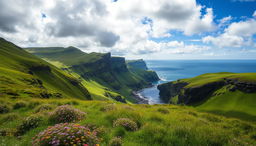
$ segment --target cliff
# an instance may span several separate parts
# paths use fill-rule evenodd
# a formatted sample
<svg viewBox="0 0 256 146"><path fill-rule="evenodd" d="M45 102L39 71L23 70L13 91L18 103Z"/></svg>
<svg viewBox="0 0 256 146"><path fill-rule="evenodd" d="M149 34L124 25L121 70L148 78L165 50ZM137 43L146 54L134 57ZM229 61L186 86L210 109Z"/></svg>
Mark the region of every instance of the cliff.
<svg viewBox="0 0 256 146"><path fill-rule="evenodd" d="M129 70L138 76L142 78L148 82L156 82L160 80L156 72L148 69L148 68L144 60L140 59L138 60L130 60L126 62L127 65Z"/></svg>
<svg viewBox="0 0 256 146"><path fill-rule="evenodd" d="M170 103L191 105L196 107L202 110L220 113L224 114L228 113L232 113L232 116L236 116L238 115L247 118L251 116L256 118L256 97L256 73L216 73L214 74L206 74L193 78L180 80L159 85L158 88L160 92L160 96L166 103Z"/></svg>
<svg viewBox="0 0 256 146"><path fill-rule="evenodd" d="M138 60L129 60L127 61L127 65L132 67L135 68L144 70L148 70L148 68L144 60L140 59Z"/></svg>
<svg viewBox="0 0 256 146"><path fill-rule="evenodd" d="M153 82L159 80L158 76L155 72L146 70L147 68L145 62L142 60L138 61L139 66L135 67L133 66L129 66L126 61L124 57L114 57L109 53L86 53L74 47L63 48L57 47L52 47L48 48L27 48L26 50L42 58L47 60L48 62L62 64L59 67L71 74L75 73L75 74L79 75L81 79L86 80L83 82L95 82L98 84L99 90L103 90L100 95L109 99L108 92L114 92L120 94L125 97L132 102L137 102L132 96L132 90L138 90L150 85ZM90 87L90 85L86 84L92 93L98 94L95 90ZM137 64L137 61L133 61L132 65ZM114 99L120 99L118 98L111 98Z"/></svg>

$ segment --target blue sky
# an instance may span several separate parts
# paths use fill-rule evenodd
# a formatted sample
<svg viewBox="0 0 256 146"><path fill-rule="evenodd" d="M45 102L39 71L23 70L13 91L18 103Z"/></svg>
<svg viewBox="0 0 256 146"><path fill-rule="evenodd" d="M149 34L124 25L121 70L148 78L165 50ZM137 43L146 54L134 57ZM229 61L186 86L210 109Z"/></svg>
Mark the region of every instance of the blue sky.
<svg viewBox="0 0 256 146"><path fill-rule="evenodd" d="M136 59L140 58L147 59L256 59L256 0L147 0L143 1L133 0L71 0L58 0L54 1L50 0L35 0L31 1L21 0L18 2L14 0L0 1L0 36L23 47L42 46L64 46L62 47L74 46L86 52L110 52L116 56L124 56L130 59Z"/></svg>

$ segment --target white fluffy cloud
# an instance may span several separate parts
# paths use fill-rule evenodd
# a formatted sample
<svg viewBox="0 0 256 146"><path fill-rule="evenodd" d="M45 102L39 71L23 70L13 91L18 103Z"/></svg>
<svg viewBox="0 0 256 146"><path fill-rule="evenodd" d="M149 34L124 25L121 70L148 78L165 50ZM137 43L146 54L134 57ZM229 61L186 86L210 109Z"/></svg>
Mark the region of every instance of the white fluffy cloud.
<svg viewBox="0 0 256 146"><path fill-rule="evenodd" d="M231 23L224 31L224 33L220 35L215 37L211 36L204 37L202 40L206 43L211 43L219 47L233 47L252 46L253 44L253 40L252 42L253 37L256 33L256 21L255 17L244 21L236 22Z"/></svg>
<svg viewBox="0 0 256 146"><path fill-rule="evenodd" d="M157 43L148 38L155 37L162 37L171 36L170 31L177 30L182 32L187 35L199 34L215 30L216 26L213 21L214 17L213 10L197 4L195 0L140 0L121 0L114 2L111 0L58 0L54 1L50 0L9 0L7 1L0 1L0 36L8 39L22 46L67 46L71 45L79 47L86 51L101 51L99 52L111 51L117 54L129 53L138 54L143 54L156 52L173 47L188 50L195 47L188 46L181 42Z"/></svg>

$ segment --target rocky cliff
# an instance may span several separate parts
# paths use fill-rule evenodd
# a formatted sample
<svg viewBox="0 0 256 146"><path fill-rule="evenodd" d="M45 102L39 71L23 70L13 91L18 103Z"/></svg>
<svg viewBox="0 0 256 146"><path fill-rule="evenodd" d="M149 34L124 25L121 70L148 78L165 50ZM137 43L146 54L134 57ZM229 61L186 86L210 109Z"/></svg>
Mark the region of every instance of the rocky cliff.
<svg viewBox="0 0 256 146"><path fill-rule="evenodd" d="M57 62L63 64L61 68L66 71L70 72L70 73L74 72L84 79L88 81L94 81L98 83L104 87L108 88L126 97L132 97L132 90L138 90L148 86L159 79L157 75L154 71L148 71L146 64L143 60L135 61L131 61L133 66L129 66L126 61L124 57L114 57L109 53L86 53L74 47L63 48L57 47L52 47L50 48L31 48L25 49L28 51L42 58L46 59L50 61ZM105 97L109 96L104 95Z"/></svg>
<svg viewBox="0 0 256 146"><path fill-rule="evenodd" d="M155 82L160 80L156 72L148 69L148 68L144 60L140 59L138 60L130 60L126 62L127 65L129 70L142 78L148 82Z"/></svg>
<svg viewBox="0 0 256 146"><path fill-rule="evenodd" d="M128 60L127 63L128 66L132 66L134 68L146 70L148 70L148 68L144 60L140 59L138 60Z"/></svg>
<svg viewBox="0 0 256 146"><path fill-rule="evenodd" d="M220 89L226 87L224 88L228 91L226 92L231 92L240 91L244 93L256 93L256 82L252 81L249 81L241 80L241 78L233 78L233 77L229 75L228 77L223 77L223 73L222 75L221 73L220 78L214 77L215 80L213 80L209 77L210 78L204 78L202 75L202 79L199 79L199 77L171 82L159 85L158 86L160 96L164 101L168 103L170 102L172 98L178 98L178 103L181 104L181 103L186 104L196 104L204 101L213 96L216 96L216 91Z"/></svg>

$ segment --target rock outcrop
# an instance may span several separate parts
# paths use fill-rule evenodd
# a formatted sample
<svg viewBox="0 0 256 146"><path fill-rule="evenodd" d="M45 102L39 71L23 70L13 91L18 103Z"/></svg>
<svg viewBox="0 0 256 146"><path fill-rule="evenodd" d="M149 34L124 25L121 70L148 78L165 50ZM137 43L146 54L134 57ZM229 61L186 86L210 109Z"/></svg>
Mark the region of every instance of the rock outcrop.
<svg viewBox="0 0 256 146"><path fill-rule="evenodd" d="M200 103L200 102L205 100L210 97L214 95L212 94L219 89L225 86L229 87L229 91L233 92L237 90L238 90L245 93L255 93L256 91L256 83L241 81L233 79L229 79L223 78L222 80L208 83L198 86L192 87L186 86L190 84L183 81L179 81L171 82L159 85L158 84L158 89L160 92L159 94L161 99L165 101L167 103L169 103L171 98L178 96L178 104L191 104Z"/></svg>

